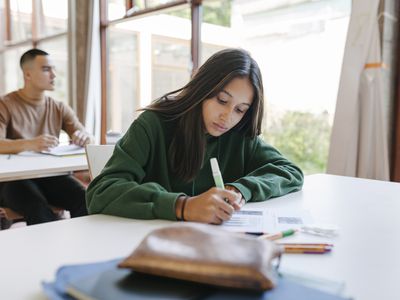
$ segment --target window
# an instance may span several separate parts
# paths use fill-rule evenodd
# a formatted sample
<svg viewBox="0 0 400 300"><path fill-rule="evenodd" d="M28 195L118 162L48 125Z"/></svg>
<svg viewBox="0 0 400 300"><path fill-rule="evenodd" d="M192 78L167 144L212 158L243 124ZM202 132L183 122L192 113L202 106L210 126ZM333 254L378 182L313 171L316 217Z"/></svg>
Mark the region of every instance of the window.
<svg viewBox="0 0 400 300"><path fill-rule="evenodd" d="M158 98L166 93L180 88L186 84L190 78L190 45L188 40L158 36L153 36L152 43L152 82L156 84L152 84L152 99Z"/></svg>
<svg viewBox="0 0 400 300"><path fill-rule="evenodd" d="M47 94L60 101L69 102L69 93L68 89L69 85L68 50L68 0L9 0L9 6L5 5L6 1L0 0L0 72L5 76L0 76L0 95L4 95L23 86L23 79L19 64L20 56L26 51L32 48L39 48L49 53L56 67L56 90ZM7 21L6 15L10 16L9 23Z"/></svg>
<svg viewBox="0 0 400 300"><path fill-rule="evenodd" d="M336 0L314 1L309 0L295 1L284 0L280 1L234 0L230 1L204 1L204 21L202 25L202 53L210 54L207 49L211 46L240 47L249 51L257 61L262 71L266 104L265 124L263 130L264 139L275 146L288 157L302 167L306 174L324 172L327 160L330 135L337 94L351 7L351 0ZM203 55L203 59L208 59L209 55ZM222 13L230 17L221 17ZM208 10L210 15L206 15Z"/></svg>
<svg viewBox="0 0 400 300"><path fill-rule="evenodd" d="M68 43L66 34L61 36L42 41L38 44L38 48L43 49L50 54L51 60L55 67L55 72L56 76L55 83L55 87L54 91L47 91L46 93L50 96L57 100L63 100L68 103L69 99L68 72Z"/></svg>
<svg viewBox="0 0 400 300"><path fill-rule="evenodd" d="M121 23L114 26L110 26L108 33L108 59L109 63L108 68L108 92L107 123L109 131L122 132L126 130L134 118L135 110L139 108L140 101L139 86L139 63L138 40L138 32L129 29L130 24Z"/></svg>
<svg viewBox="0 0 400 300"><path fill-rule="evenodd" d="M125 132L139 113L137 110L147 105L153 100L170 91L180 88L189 80L191 72L190 37L191 23L187 16L190 12L187 6L170 10L166 13L161 12L144 17L125 20L112 23L107 27L107 67L108 72L107 97L107 112L106 131ZM108 1L108 17L110 21L124 14L125 1ZM156 1L147 2L148 7L160 4Z"/></svg>
<svg viewBox="0 0 400 300"><path fill-rule="evenodd" d="M17 42L26 40L32 38L32 9L33 3L29 0L10 0L10 7L11 25L10 23L11 31L11 42Z"/></svg>
<svg viewBox="0 0 400 300"><path fill-rule="evenodd" d="M39 33L40 36L44 37L67 32L68 28L68 0L56 0L58 1L50 0L42 0L42 10L39 11L40 16L39 20L41 21Z"/></svg>
<svg viewBox="0 0 400 300"><path fill-rule="evenodd" d="M240 47L249 51L259 64L263 75L265 96L265 123L263 127L263 138L300 166L308 174L325 171L330 135L351 8L351 0L285 0L273 1L251 0L207 0L199 1L204 10L201 25L201 42L196 34L198 25L192 20L189 5L189 1L133 1L109 0L108 5L108 64L110 87L107 93L107 130L125 131L137 115L135 110L148 104L165 93L180 88L189 80L197 46L201 46L200 64L217 51L229 47ZM118 34L125 37L118 40Z"/></svg>
<svg viewBox="0 0 400 300"><path fill-rule="evenodd" d="M1 56L4 60L3 66L6 71L6 75L0 80L3 82L5 91L9 91L10 92L19 88L23 86L23 76L19 65L19 61L21 56L25 51L29 50L30 46L31 45L27 44L21 47L13 47L3 52Z"/></svg>

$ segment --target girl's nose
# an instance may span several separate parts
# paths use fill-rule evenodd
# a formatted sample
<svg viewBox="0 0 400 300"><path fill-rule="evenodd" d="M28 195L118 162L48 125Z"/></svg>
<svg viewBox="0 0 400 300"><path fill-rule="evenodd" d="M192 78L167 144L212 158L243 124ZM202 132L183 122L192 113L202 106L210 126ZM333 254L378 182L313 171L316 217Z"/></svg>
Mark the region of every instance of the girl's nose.
<svg viewBox="0 0 400 300"><path fill-rule="evenodd" d="M225 122L231 121L230 120L232 116L232 110L230 108L226 108L222 113L221 111L220 118L220 119L224 121Z"/></svg>

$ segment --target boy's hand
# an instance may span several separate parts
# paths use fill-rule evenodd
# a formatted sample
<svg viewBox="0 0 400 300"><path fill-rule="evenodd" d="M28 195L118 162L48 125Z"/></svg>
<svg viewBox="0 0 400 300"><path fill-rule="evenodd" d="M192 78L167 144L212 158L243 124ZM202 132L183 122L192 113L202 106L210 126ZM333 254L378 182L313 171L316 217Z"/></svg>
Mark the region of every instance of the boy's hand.
<svg viewBox="0 0 400 300"><path fill-rule="evenodd" d="M87 144L93 143L93 139L92 136L85 132L84 131L76 130L73 134L71 138L71 142L76 145L78 145L82 147L86 145Z"/></svg>
<svg viewBox="0 0 400 300"><path fill-rule="evenodd" d="M54 136L46 134L44 134L36 137L27 141L27 150L38 152L44 151L48 151L51 148L56 147L59 143L58 139Z"/></svg>

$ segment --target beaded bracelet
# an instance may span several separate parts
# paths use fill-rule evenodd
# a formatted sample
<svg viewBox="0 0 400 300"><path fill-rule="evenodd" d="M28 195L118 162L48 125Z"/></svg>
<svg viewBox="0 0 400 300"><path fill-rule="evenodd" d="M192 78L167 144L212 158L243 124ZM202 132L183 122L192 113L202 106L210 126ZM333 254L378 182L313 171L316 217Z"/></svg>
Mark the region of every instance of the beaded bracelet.
<svg viewBox="0 0 400 300"><path fill-rule="evenodd" d="M181 216L180 220L183 221L185 221L184 215L184 211L187 200L189 197L190 196L185 196L185 197L182 201L181 212Z"/></svg>

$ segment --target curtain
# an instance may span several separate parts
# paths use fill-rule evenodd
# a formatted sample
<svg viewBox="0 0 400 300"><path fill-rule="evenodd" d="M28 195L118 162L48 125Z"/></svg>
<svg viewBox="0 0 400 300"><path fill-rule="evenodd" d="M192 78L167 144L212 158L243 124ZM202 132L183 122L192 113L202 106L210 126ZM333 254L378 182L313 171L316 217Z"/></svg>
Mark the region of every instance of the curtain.
<svg viewBox="0 0 400 300"><path fill-rule="evenodd" d="M87 74L88 49L90 46L91 42L88 36L89 28L92 17L91 4L92 0L86 1L72 1L75 5L73 12L74 20L73 18L74 29L72 32L74 42L72 52L74 55L74 77L71 79L75 81L76 112L79 119L83 124L85 124L87 100L86 98Z"/></svg>
<svg viewBox="0 0 400 300"><path fill-rule="evenodd" d="M91 0L91 7L92 15L88 33L88 39L90 42L87 49L86 74L87 82L85 91L86 107L86 118L85 127L95 136L96 143L100 143L101 129L101 58L100 35L100 1L95 1Z"/></svg>
<svg viewBox="0 0 400 300"><path fill-rule="evenodd" d="M100 138L100 103L101 99L100 90L100 51L99 28L100 24L99 13L99 1L93 0L85 1L72 1L75 6L73 10L73 21L74 29L71 31L73 43L72 51L73 55L72 58L74 62L73 67L73 77L75 89L74 90L76 101L75 107L78 118L85 126L87 130L95 136L97 142Z"/></svg>
<svg viewBox="0 0 400 300"><path fill-rule="evenodd" d="M396 71L395 86L394 124L393 140L392 155L392 161L391 180L393 181L400 182L400 57L398 53L400 46L400 24L398 20L400 19L400 10L397 5L397 18L398 16L397 23L397 44L395 48L397 51Z"/></svg>
<svg viewBox="0 0 400 300"><path fill-rule="evenodd" d="M331 174L385 180L389 180L389 170L388 135L383 103L381 50L378 20L378 12L379 0L354 0L352 6L352 13L349 26L338 96L334 121L332 131L327 171Z"/></svg>

